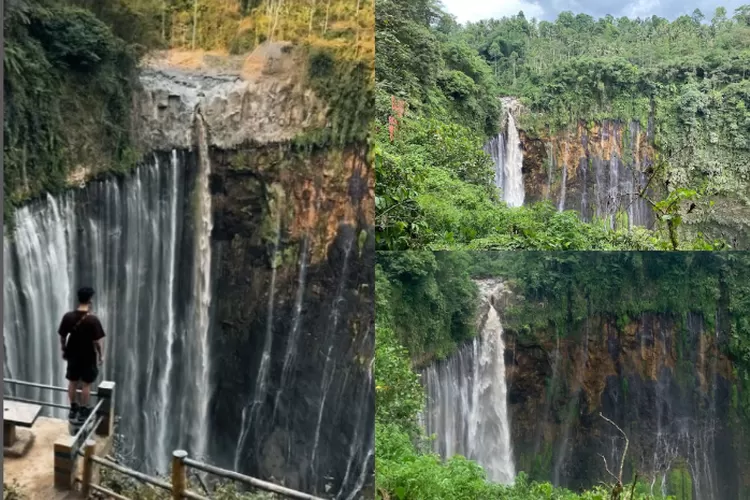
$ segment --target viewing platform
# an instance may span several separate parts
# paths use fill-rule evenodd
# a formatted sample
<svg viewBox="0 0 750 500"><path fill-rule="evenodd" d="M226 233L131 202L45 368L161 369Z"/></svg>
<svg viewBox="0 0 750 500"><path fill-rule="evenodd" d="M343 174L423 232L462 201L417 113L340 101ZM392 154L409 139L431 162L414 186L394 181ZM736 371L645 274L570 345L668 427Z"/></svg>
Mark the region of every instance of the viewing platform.
<svg viewBox="0 0 750 500"><path fill-rule="evenodd" d="M140 482L171 493L173 499L210 500L210 498L191 490L187 470L198 471L243 484L252 489L275 493L281 497L302 500L325 500L316 496L191 459L185 450L173 451L170 481L148 475L117 463L109 458L113 450L115 407L115 382L103 381L91 395L94 405L90 414L74 436L70 435L68 420L39 416L43 407L54 407L67 410L67 406L56 403L32 400L5 394L4 407L4 457L3 482L10 487L17 486L29 499L60 500L91 498L92 493L97 492L106 498L120 500L132 500L108 489L99 482L99 470L103 466ZM52 391L67 392L66 388L15 380L4 379L4 386L23 386ZM203 493L211 495L204 484Z"/></svg>
<svg viewBox="0 0 750 500"><path fill-rule="evenodd" d="M21 457L5 456L3 466L3 479L5 483L10 485L15 482L29 498L51 500L75 499L82 498L79 492L71 490L59 490L55 488L54 457L54 446L56 442L71 439L68 428L68 420L45 417L39 417L33 425L34 441L25 455ZM98 436L94 434L91 438L95 440L95 454L100 457L104 457L112 452L113 440L111 436ZM82 471L78 470L75 475L79 482L82 478Z"/></svg>
<svg viewBox="0 0 750 500"><path fill-rule="evenodd" d="M43 498L49 500L88 497L79 492L78 486L98 480L98 473L91 467L78 468L79 456L85 455L101 458L107 456L113 449L113 436L115 382L103 381L91 395L94 406L89 416L71 436L69 420L39 416L44 406L66 410L68 406L48 401L37 401L9 395L4 395L4 415L3 419L4 433L3 481L10 486L14 485L31 498ZM32 387L52 392L67 392L67 388L14 380L4 379L4 386Z"/></svg>

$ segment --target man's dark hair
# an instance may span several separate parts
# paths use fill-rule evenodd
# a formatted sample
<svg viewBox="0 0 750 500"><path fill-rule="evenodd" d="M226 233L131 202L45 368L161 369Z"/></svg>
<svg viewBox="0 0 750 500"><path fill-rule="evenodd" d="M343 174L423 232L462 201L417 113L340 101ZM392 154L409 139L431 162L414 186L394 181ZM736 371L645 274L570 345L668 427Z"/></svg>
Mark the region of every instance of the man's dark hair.
<svg viewBox="0 0 750 500"><path fill-rule="evenodd" d="M88 304L91 300L95 293L93 288L89 287L82 287L77 291L78 299L80 304Z"/></svg>

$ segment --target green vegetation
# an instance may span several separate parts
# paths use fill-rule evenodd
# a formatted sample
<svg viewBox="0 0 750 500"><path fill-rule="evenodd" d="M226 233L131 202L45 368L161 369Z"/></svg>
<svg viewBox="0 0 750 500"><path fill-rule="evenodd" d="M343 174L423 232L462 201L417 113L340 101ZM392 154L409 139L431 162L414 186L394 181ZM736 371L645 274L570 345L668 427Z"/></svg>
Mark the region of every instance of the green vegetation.
<svg viewBox="0 0 750 500"><path fill-rule="evenodd" d="M391 250L415 248L590 250L710 249L722 246L720 228L749 224L747 188L750 177L750 89L746 78L750 60L750 27L745 6L731 20L721 8L708 25L699 13L670 22L656 17L640 20L601 18L564 13L554 22L528 21L523 15L460 26L432 0L406 2L376 0L377 65L376 106L378 127L376 159L378 248ZM643 131L653 128L655 155L649 184L669 202L653 199L658 222L656 230L613 231L596 222L584 224L572 213L559 214L551 207L508 209L490 186L491 165L481 146L498 131L500 95L519 97L526 110L520 124L529 134L548 140L578 126L580 121L590 127L600 120L638 121ZM624 154L629 155L629 137L622 137Z"/></svg>
<svg viewBox="0 0 750 500"><path fill-rule="evenodd" d="M134 40L126 41L114 35L111 29L90 11L61 2L20 1L8 3L4 22L5 32L4 85L5 101L4 136L4 183L6 220L15 205L44 191L55 192L66 186L70 172L79 168L95 170L101 164L119 165L133 161L127 134L134 72L138 58Z"/></svg>
<svg viewBox="0 0 750 500"><path fill-rule="evenodd" d="M721 349L734 366L735 385L731 421L727 423L742 437L750 424L750 274L750 257L741 253L601 252L380 252L376 274L376 371L377 407L376 475L380 498L420 499L426 498L611 498L607 488L578 495L553 489L547 484L533 482L548 477L552 450L547 447L526 464L528 477L519 475L514 490L486 483L481 467L459 456L445 462L430 452L429 439L417 423L417 414L424 404L424 394L417 371L426 364L449 355L475 335L473 324L478 297L473 279L501 277L507 280L516 295L524 298L503 311L505 329L532 343L549 342L548 335L578 336L587 317L608 317L623 327L644 314L653 313L673 318L679 326L677 371L688 371L682 360L691 356L681 332L687 332L687 313L700 314L708 332L718 331ZM674 467L668 478L668 491L679 499L690 499L692 479L687 468ZM750 465L747 449L738 441L735 450L741 460ZM647 485L635 484L635 498L649 498ZM694 376L691 371L677 376L682 380ZM622 391L629 392L627 378L623 378ZM578 411L574 404L563 411ZM625 492L629 495L631 485L625 485Z"/></svg>

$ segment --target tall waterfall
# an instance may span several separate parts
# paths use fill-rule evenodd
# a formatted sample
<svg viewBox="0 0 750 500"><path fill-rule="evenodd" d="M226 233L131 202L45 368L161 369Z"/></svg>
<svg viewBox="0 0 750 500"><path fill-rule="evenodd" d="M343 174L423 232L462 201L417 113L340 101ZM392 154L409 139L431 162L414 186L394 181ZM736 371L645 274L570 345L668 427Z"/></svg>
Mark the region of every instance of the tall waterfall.
<svg viewBox="0 0 750 500"><path fill-rule="evenodd" d="M198 345L192 352L197 355L194 372L196 392L197 420L195 427L196 453L200 458L205 455L208 431L208 404L210 397L210 365L209 339L211 295L211 234L213 227L212 205L209 181L211 170L211 161L209 155L208 134L202 115L197 111L195 118L198 141L199 168L196 184L196 222L194 271L195 275L193 284L194 288L193 297L194 303L195 335ZM185 399L185 405L190 405L190 399Z"/></svg>
<svg viewBox="0 0 750 500"><path fill-rule="evenodd" d="M495 185L501 191L503 200L511 207L518 207L523 205L525 195L522 171L523 155L519 134L512 114L507 112L507 120L506 131L500 133L487 144L485 150L492 158L495 164Z"/></svg>
<svg viewBox="0 0 750 500"><path fill-rule="evenodd" d="M57 197L50 196L18 211L14 215L15 231L4 236L4 307L5 376L64 387L64 367L56 331L63 314L75 307L75 291L84 284L95 287L93 310L101 319L106 333L103 378L116 380L118 387L116 404L121 418L119 431L124 437L123 450L142 470L167 472L171 451L184 444L181 432L195 422L205 422L207 391L204 366L194 371L188 363L176 363L175 359L206 359L205 332L189 316L193 285L190 274L182 272L181 266L200 253L184 221L190 202L185 173L187 154L158 155L125 180L107 179ZM17 396L67 404L67 396L38 389L8 388ZM205 304L206 295L201 295L199 302Z"/></svg>
<svg viewBox="0 0 750 500"><path fill-rule="evenodd" d="M427 406L424 418L428 434L436 434L435 451L445 458L459 454L476 461L485 468L490 481L507 484L514 482L515 470L509 424L504 355L503 329L496 309L490 304L488 315L480 336L449 359L426 369Z"/></svg>

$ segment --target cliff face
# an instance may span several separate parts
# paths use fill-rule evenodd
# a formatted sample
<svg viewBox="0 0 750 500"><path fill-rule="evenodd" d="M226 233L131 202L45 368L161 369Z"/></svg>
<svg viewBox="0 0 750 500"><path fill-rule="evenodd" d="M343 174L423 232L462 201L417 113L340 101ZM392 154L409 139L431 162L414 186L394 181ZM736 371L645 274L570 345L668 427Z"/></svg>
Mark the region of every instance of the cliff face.
<svg viewBox="0 0 750 500"><path fill-rule="evenodd" d="M478 280L481 298L477 311L478 337L460 347L450 358L432 363L423 373L428 398L424 418L428 433L437 434L433 449L444 457L459 453L480 463L495 481L507 480L507 475L497 473L507 466L537 479L574 489L587 489L602 481L611 482L609 471L619 472L626 442L618 427L626 434L628 447L623 464L623 480L630 482L636 473L641 486L656 495L685 499L737 500L746 498L750 481L735 366L726 354L731 319L721 312L708 318L696 313L677 314L644 312L617 318L598 313L558 326L529 326L521 305L529 305L528 299L519 295L513 282L496 279ZM552 313L543 302L533 306L541 317ZM509 445L501 448L503 430L510 428ZM494 311L500 315L500 322L488 330ZM546 324L537 316L534 325Z"/></svg>
<svg viewBox="0 0 750 500"><path fill-rule="evenodd" d="M212 440L207 453L222 465L320 495L353 498L371 487L374 402L372 381L374 250L373 177L363 142L330 149L294 143L296 139L327 126L327 105L304 84L298 56L286 47L270 47L256 62L251 74L227 75L168 70L148 71L142 77L143 89L136 101L139 119L137 137L143 150L200 149L195 124L202 119L208 137L213 227L211 239L213 297L210 336L212 394L209 413Z"/></svg>
<svg viewBox="0 0 750 500"><path fill-rule="evenodd" d="M189 70L161 65L145 69L133 101L133 138L142 159L138 167L117 177L89 168L80 169L72 181L81 187L18 210L15 235L6 238L6 303L14 305L5 325L7 358L20 377L60 385L63 371L48 360L56 359L56 338L34 337L35 347L25 339L23 331L50 332L71 303L75 287L88 282L97 288L98 311L112 339L104 372L120 384L123 413L120 427L138 465L149 473L165 471L170 451L182 447L209 462L324 497L351 499L371 496L374 466L374 387L372 377L374 349L374 180L366 143L354 141L336 146L315 144L308 138L330 128L329 105L309 87L307 57L282 44L266 45L230 70ZM42 323L35 319L27 298L43 296L52 305ZM65 248L64 256L50 266L44 248ZM179 424L166 429L166 415L180 415Z"/></svg>
<svg viewBox="0 0 750 500"><path fill-rule="evenodd" d="M311 151L303 155L277 145L234 152L214 152L213 196L215 203L212 245L215 257L215 297L212 351L216 353L213 425L223 430L214 442L216 457L229 448L242 469L264 477L276 477L309 491L324 492L328 483L345 496L360 489L371 473L374 394L371 381L374 346L373 304L372 176L362 146L339 151Z"/></svg>
<svg viewBox="0 0 750 500"><path fill-rule="evenodd" d="M607 477L603 456L610 470L618 470L625 442L620 434L601 414L617 423L627 435L630 445L624 462L626 478L635 473L655 491L676 494L678 498L690 498L674 481L686 486L694 498L725 500L743 498L748 479L747 470L739 458L743 434L733 427L732 394L732 363L720 352L719 344L725 340L698 315L690 315L682 321L667 315L644 314L619 326L612 318L594 317L587 319L579 330L559 340L555 331L533 333L529 336L510 333L506 355L514 448L520 469L570 487L584 487Z"/></svg>
<svg viewBox="0 0 750 500"><path fill-rule="evenodd" d="M654 199L654 188L649 183L649 174L653 167L654 150L649 143L647 131L643 131L637 122L605 121L590 125L579 123L575 131L544 138L537 138L522 134L524 154L523 168L526 197L528 203L549 199L558 209L579 211L582 219L589 222L595 219L605 220L610 227L654 226L654 219L650 204L638 195L643 193L650 198Z"/></svg>
<svg viewBox="0 0 750 500"><path fill-rule="evenodd" d="M572 122L563 130L551 132L544 127L528 127L536 131L525 130L531 115L513 98L503 98L503 108L515 117L515 123L521 123L519 134L523 154L522 171L525 204L547 200L560 210L576 210L584 221L603 220L610 227L626 228L634 226L654 227L656 223L652 202L662 201L672 189L683 188L699 191L701 197L696 210L689 210L687 201L680 211L683 223L680 229L684 236L693 237L700 233L709 238L722 238L736 249L746 249L750 243L750 200L747 194L747 160L750 149L742 134L736 139L736 127L729 127L730 133L721 133L727 126L720 118L729 108L720 106L709 116L685 123L675 115L680 112L665 105L652 109L647 119L626 121L611 119ZM659 158L665 161L666 169L656 172ZM507 120L502 120L503 136L508 137ZM536 116L532 119L538 121L544 117Z"/></svg>

